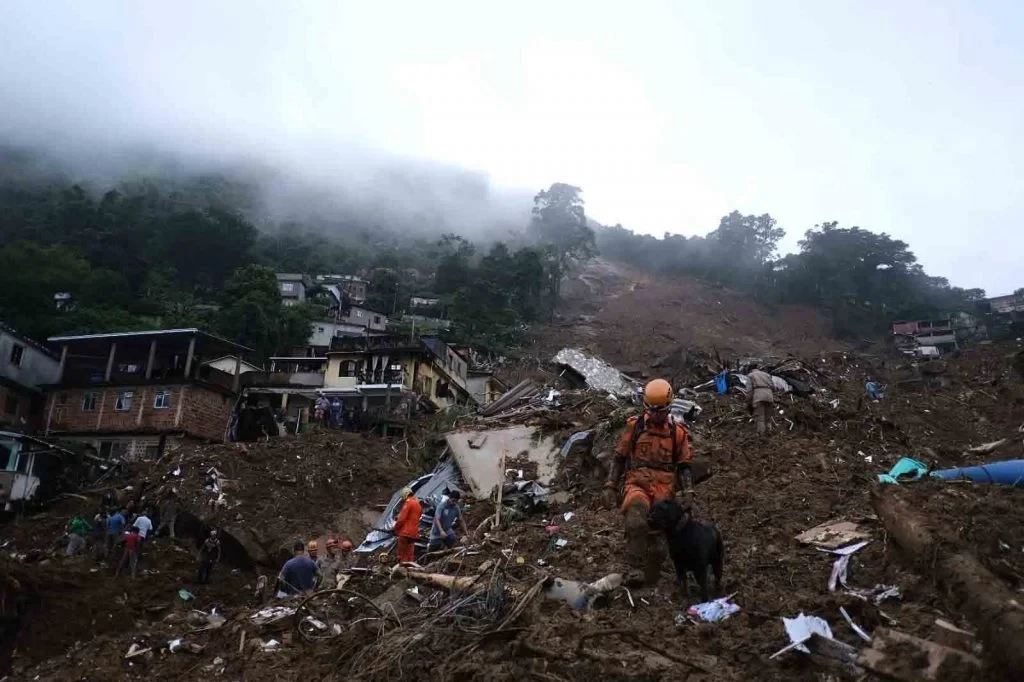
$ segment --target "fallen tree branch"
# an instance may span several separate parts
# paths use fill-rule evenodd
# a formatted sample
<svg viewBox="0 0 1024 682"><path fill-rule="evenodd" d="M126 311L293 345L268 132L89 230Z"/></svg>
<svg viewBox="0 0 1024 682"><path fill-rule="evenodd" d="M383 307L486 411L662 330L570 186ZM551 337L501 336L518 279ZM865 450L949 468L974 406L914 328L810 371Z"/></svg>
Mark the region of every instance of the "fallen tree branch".
<svg viewBox="0 0 1024 682"><path fill-rule="evenodd" d="M921 519L910 506L895 497L892 491L883 491L877 486L872 492L872 505L889 534L901 548L916 559L919 565L931 564L936 579L974 623L985 648L1008 675L1007 679L1024 679L1024 610L1016 605L1015 596L1005 585L973 556L964 552L946 553Z"/></svg>
<svg viewBox="0 0 1024 682"><path fill-rule="evenodd" d="M714 668L705 664L692 661L678 656L652 644L633 630L617 629L611 629L585 633L579 639L576 649L577 655L583 655L583 643L589 639L605 636L621 636L629 639L634 643L647 649L667 659L709 674L715 674Z"/></svg>

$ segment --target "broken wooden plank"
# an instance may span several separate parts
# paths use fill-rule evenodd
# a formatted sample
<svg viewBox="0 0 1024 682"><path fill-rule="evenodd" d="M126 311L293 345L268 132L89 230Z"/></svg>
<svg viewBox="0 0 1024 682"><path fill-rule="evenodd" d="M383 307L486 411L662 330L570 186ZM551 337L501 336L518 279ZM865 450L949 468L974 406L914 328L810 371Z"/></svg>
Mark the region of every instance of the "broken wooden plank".
<svg viewBox="0 0 1024 682"><path fill-rule="evenodd" d="M874 672L908 682L940 679L939 673L942 669L942 679L968 679L980 670L982 662L973 655L898 631L879 627L874 633L872 647L862 651L858 661L860 665Z"/></svg>

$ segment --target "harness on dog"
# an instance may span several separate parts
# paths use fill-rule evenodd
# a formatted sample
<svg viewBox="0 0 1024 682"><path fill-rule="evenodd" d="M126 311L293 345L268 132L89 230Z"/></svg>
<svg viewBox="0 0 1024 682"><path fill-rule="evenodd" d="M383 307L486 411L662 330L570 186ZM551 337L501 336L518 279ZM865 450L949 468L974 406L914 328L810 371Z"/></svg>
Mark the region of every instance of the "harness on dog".
<svg viewBox="0 0 1024 682"><path fill-rule="evenodd" d="M672 443L672 464L647 460L637 460L634 456L639 438L647 429L645 415L641 414L635 426L631 440L630 455L628 466L629 470L647 468L671 472L675 472L677 467L679 458L677 438L677 426L675 422L669 421L670 427L670 436Z"/></svg>

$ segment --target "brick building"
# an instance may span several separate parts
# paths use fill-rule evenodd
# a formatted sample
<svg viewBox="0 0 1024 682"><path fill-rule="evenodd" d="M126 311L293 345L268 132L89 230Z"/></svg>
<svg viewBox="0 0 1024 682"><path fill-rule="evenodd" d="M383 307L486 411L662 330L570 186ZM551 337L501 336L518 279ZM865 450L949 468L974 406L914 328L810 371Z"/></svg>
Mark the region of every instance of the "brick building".
<svg viewBox="0 0 1024 682"><path fill-rule="evenodd" d="M50 387L44 416L46 434L91 445L102 457L117 456L129 459L154 458L185 442L223 441L239 389L243 353L250 350L197 329L174 329L153 331L53 337L48 340L61 351L59 381ZM232 374L207 363L230 353L238 366Z"/></svg>

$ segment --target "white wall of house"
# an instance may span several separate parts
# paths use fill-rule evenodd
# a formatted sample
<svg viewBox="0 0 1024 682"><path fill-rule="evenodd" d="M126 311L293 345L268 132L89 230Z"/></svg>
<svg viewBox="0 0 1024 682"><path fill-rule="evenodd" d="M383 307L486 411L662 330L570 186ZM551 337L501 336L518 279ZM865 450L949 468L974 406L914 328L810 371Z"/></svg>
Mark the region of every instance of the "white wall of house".
<svg viewBox="0 0 1024 682"><path fill-rule="evenodd" d="M366 330L375 331L386 331L388 320L386 316L354 305L347 316L336 322L323 320L313 322L308 345L321 347L330 346L332 337L339 336L347 336L363 334Z"/></svg>
<svg viewBox="0 0 1024 682"><path fill-rule="evenodd" d="M56 383L59 377L59 359L41 350L5 329L0 328L0 376L29 387L35 388L42 384Z"/></svg>

